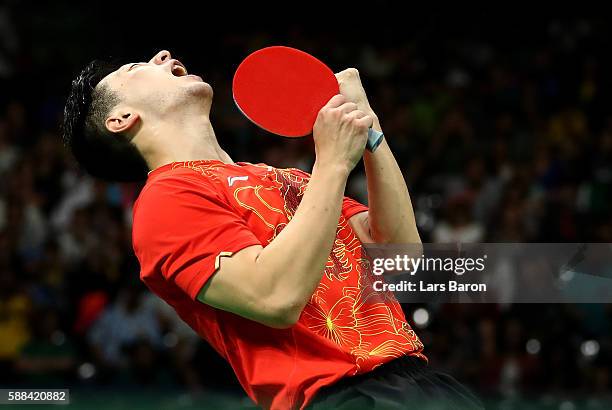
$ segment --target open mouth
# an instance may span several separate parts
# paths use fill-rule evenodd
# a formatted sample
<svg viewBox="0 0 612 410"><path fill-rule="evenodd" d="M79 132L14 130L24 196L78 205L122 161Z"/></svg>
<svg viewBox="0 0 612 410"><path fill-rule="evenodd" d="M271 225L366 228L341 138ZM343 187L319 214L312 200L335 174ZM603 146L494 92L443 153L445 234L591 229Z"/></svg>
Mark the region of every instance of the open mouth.
<svg viewBox="0 0 612 410"><path fill-rule="evenodd" d="M175 61L172 66L171 71L171 73L175 76L180 77L188 75L188 73L186 69L183 65L183 64L178 61Z"/></svg>

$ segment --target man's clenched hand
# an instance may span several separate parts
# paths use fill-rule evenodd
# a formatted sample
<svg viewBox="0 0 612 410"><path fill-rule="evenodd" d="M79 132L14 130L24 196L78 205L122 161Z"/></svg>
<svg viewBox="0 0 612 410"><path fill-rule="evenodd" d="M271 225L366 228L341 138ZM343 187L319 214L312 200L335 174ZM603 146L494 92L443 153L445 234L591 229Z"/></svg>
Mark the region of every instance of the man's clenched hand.
<svg viewBox="0 0 612 410"><path fill-rule="evenodd" d="M363 111L377 121L377 117L370 105L365 91L361 82L358 70L354 68L348 68L335 74L339 84L340 89L340 93L346 97L348 101L355 103L360 111Z"/></svg>
<svg viewBox="0 0 612 410"><path fill-rule="evenodd" d="M357 108L357 104L350 102L343 95L339 94L330 99L328 103L319 111L313 130L313 135L315 144L316 162L318 166L338 165L346 171L346 176L353 169L361 157L363 153L367 139L368 129L372 124L373 118Z"/></svg>

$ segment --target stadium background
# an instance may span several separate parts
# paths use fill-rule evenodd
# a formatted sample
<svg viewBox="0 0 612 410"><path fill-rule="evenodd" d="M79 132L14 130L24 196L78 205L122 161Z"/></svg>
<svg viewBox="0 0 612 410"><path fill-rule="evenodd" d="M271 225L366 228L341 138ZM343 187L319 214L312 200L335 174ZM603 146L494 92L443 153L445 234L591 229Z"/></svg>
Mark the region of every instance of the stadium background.
<svg viewBox="0 0 612 410"><path fill-rule="evenodd" d="M57 2L4 1L0 7L0 340L0 387L71 387L76 408L234 408L249 405L228 366L140 285L130 240L130 208L142 184L108 184L83 175L61 144L59 126L70 79L92 58L116 57L142 61L164 47L215 88L212 121L221 144L236 161L264 162L279 167L294 166L308 170L313 160L312 141L271 138L247 122L232 104L230 82L237 64L252 50L281 43L304 49L326 61L336 72L351 65L359 69L372 104L408 181L423 242L612 242L612 137L610 29L605 19L509 19L500 13L476 12L467 21L452 13L402 14L383 1L373 13L388 24L355 23L339 6L327 6L336 19L270 24L257 19L241 25L201 5L178 7L148 17L140 5ZM451 374L475 390L494 408L604 408L611 395L612 311L609 305L465 305L404 306L424 342L432 365ZM350 179L349 194L365 202L363 169L357 168ZM130 323L146 323L146 334L135 334Z"/></svg>

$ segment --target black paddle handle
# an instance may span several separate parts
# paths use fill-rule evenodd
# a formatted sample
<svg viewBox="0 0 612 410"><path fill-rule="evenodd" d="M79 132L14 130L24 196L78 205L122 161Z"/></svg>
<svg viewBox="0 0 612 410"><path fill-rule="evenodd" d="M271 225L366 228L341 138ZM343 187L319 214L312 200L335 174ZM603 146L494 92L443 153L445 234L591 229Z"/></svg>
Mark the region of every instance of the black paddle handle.
<svg viewBox="0 0 612 410"><path fill-rule="evenodd" d="M367 142L366 147L370 152L374 152L378 147L382 141L384 137L383 133L378 131L371 128L369 128L368 133L368 138Z"/></svg>

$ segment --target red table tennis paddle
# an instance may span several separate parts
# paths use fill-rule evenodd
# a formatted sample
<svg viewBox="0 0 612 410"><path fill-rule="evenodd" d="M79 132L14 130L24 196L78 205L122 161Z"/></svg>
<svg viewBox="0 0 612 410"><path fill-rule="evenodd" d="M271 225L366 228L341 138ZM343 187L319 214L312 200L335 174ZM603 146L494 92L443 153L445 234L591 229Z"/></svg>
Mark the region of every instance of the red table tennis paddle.
<svg viewBox="0 0 612 410"><path fill-rule="evenodd" d="M323 62L300 50L282 46L274 46L261 49L249 55L239 66L233 78L233 98L240 111L250 120L260 127L272 133L287 137L301 137L311 134L319 110L335 95L339 94L339 85L333 72ZM367 147L372 153L382 141L383 133L369 128Z"/></svg>

